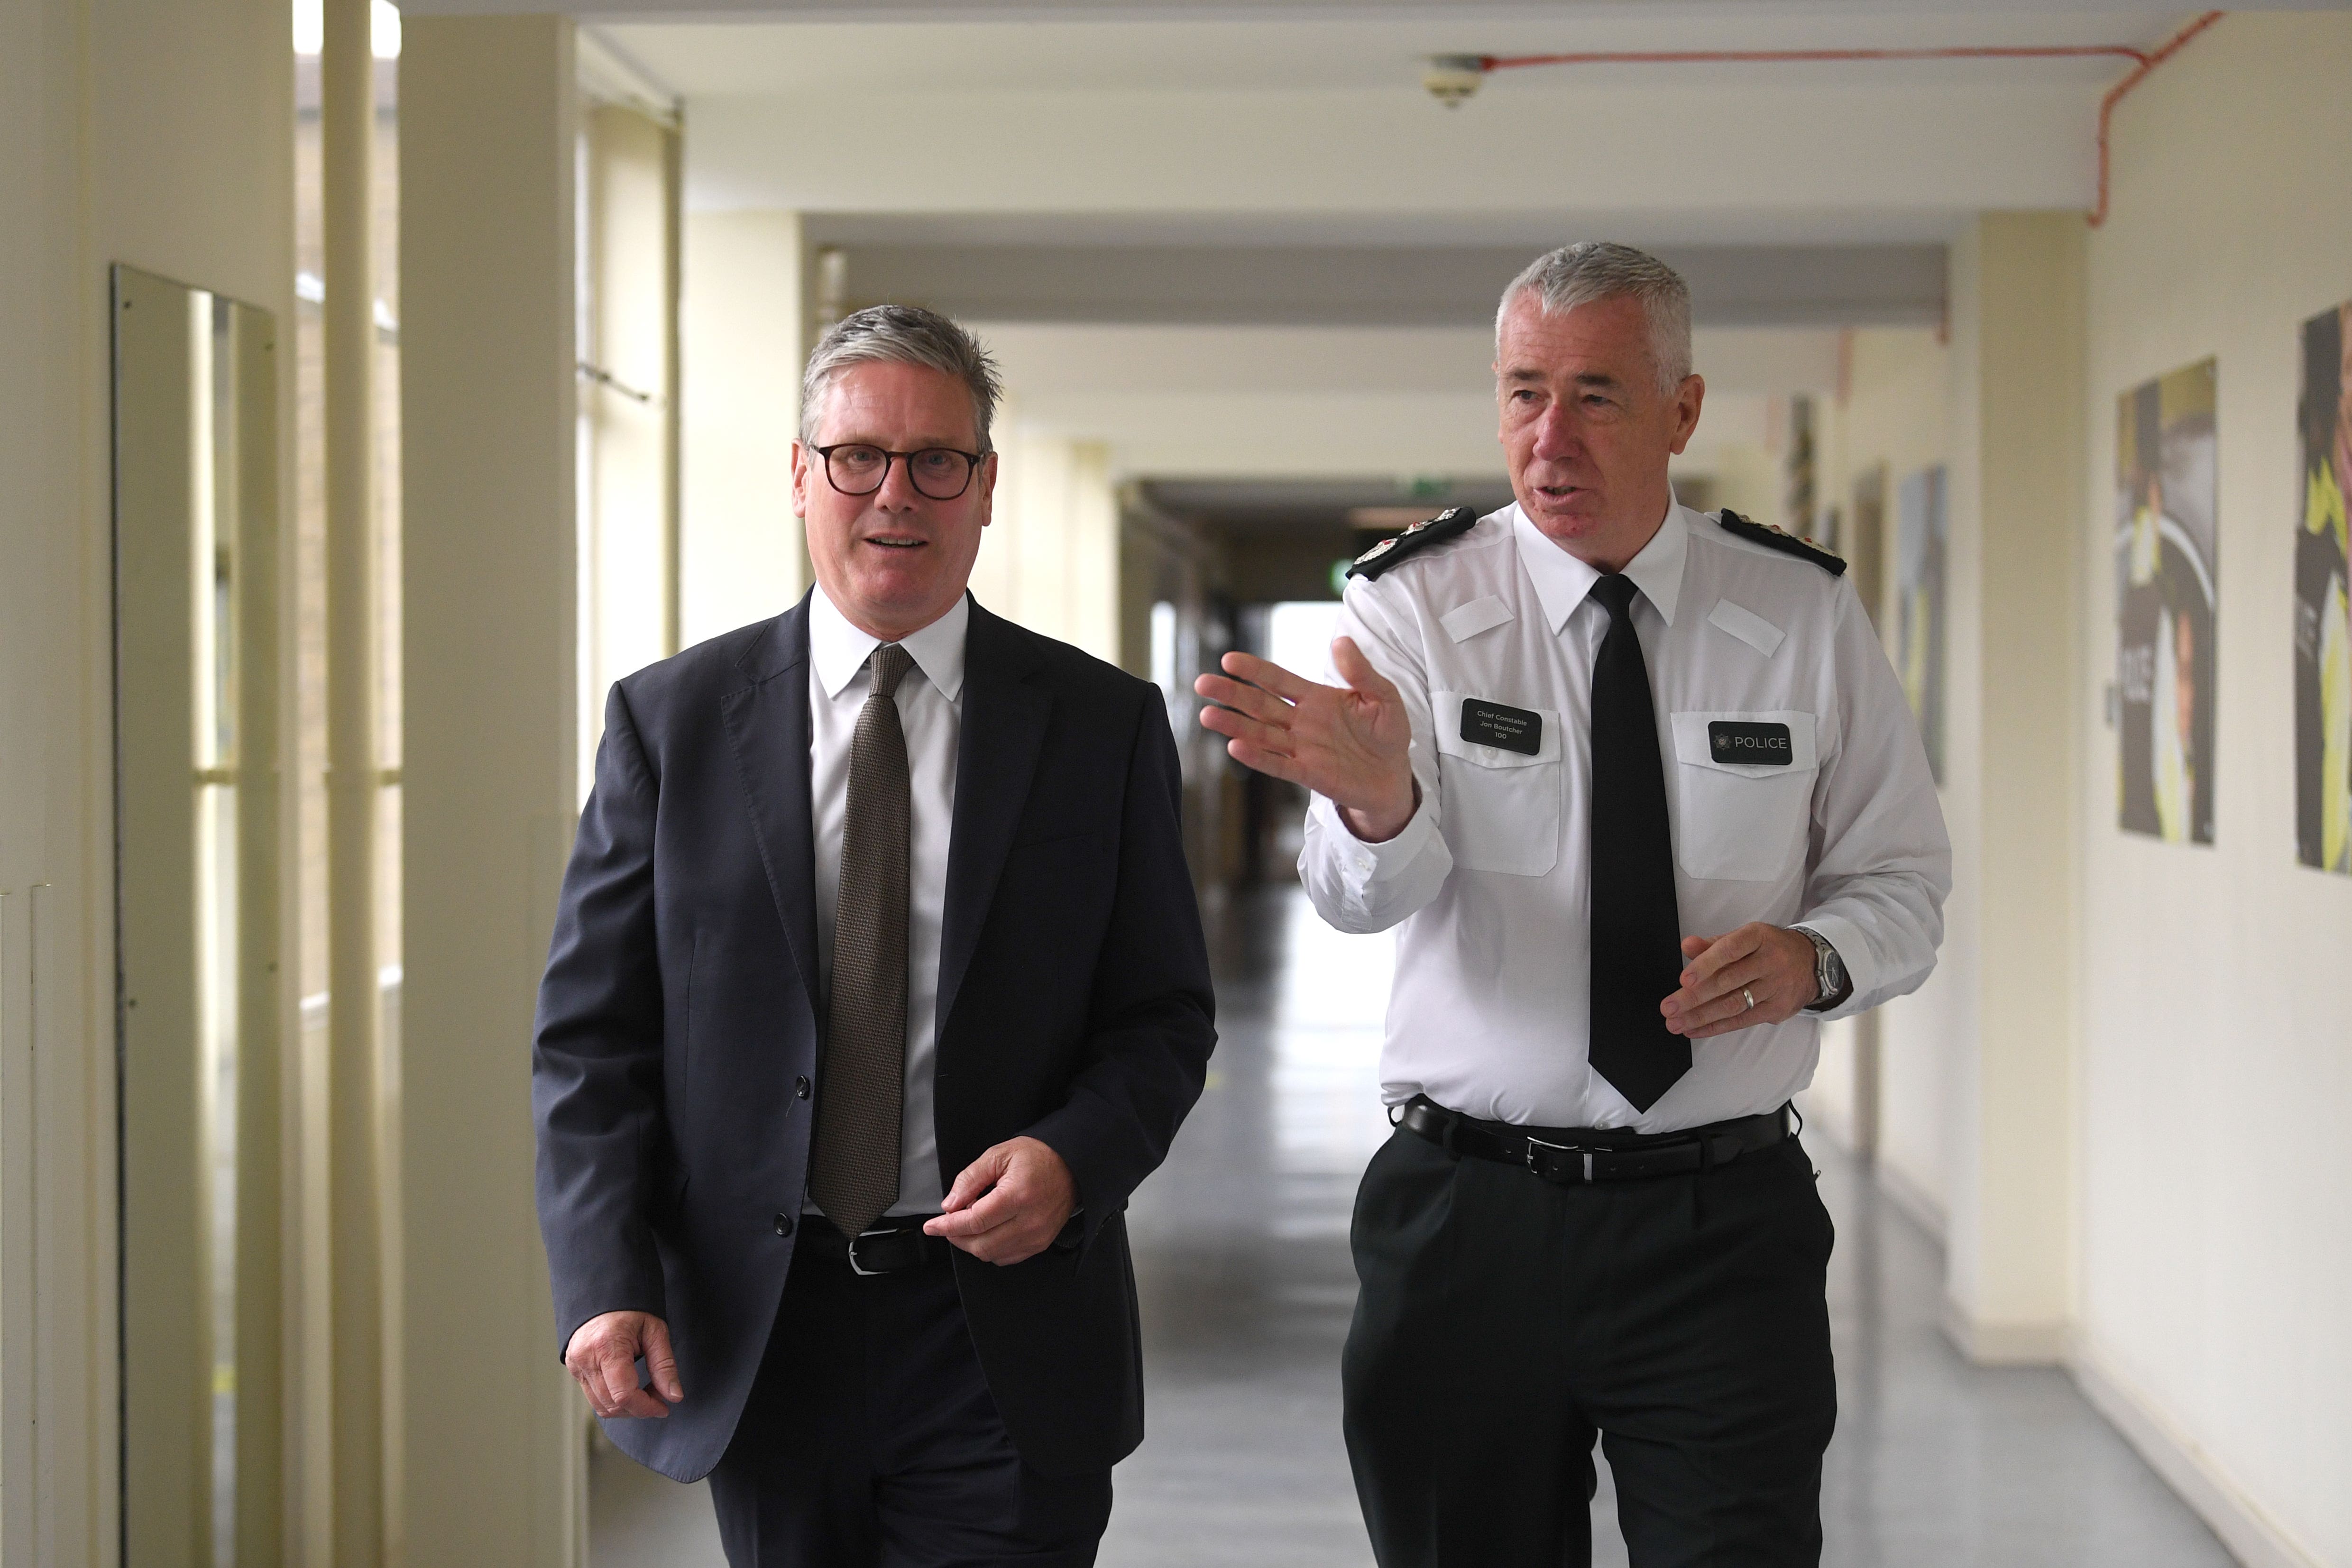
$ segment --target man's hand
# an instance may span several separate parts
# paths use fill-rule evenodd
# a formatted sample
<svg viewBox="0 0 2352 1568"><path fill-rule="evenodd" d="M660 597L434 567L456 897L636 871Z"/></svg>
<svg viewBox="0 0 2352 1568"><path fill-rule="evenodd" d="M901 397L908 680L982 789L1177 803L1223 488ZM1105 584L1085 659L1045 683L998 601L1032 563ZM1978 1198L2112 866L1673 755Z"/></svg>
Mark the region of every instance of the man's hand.
<svg viewBox="0 0 2352 1568"><path fill-rule="evenodd" d="M1660 1004L1669 1031L1696 1040L1786 1020L1819 998L1815 948L1802 933L1756 922L1717 937L1685 937L1680 946L1687 965L1680 976L1681 988Z"/></svg>
<svg viewBox="0 0 2352 1568"><path fill-rule="evenodd" d="M604 1312L583 1323L572 1337L564 1354L565 1367L583 1389L600 1416L666 1417L669 1407L684 1397L665 1320L639 1311ZM650 1390L638 1385L634 1363L642 1355L650 1371Z"/></svg>
<svg viewBox="0 0 2352 1568"><path fill-rule="evenodd" d="M1336 669L1349 685L1339 689L1307 681L1272 663L1245 653L1229 653L1220 662L1227 675L1202 675L1195 681L1195 692L1215 704L1200 714L1202 726L1228 737L1228 753L1246 766L1327 796L1339 807L1350 831L1366 843L1394 838L1409 823L1419 802L1410 764L1411 722L1398 688L1377 672L1350 638L1340 637L1331 644Z"/></svg>
<svg viewBox="0 0 2352 1568"><path fill-rule="evenodd" d="M924 1226L926 1233L942 1238L982 1260L1003 1265L1020 1263L1042 1251L1054 1241L1076 1207L1076 1181L1059 1154L1040 1140L1024 1135L988 1149L959 1176L942 1202L942 1214Z"/></svg>

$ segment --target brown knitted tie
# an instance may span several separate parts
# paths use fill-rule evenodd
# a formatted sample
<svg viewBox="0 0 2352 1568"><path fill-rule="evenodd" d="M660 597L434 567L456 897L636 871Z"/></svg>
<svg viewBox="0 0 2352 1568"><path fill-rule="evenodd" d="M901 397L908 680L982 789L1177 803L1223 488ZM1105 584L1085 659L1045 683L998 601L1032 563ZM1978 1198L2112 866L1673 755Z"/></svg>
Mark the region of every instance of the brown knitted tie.
<svg viewBox="0 0 2352 1568"><path fill-rule="evenodd" d="M820 1073L810 1193L821 1210L841 1232L853 1238L871 1227L898 1197L901 1169L902 1107L907 1019L910 795L908 754L894 691L913 663L902 646L884 643L869 656L872 690L859 716L852 747L832 964L828 1033Z"/></svg>

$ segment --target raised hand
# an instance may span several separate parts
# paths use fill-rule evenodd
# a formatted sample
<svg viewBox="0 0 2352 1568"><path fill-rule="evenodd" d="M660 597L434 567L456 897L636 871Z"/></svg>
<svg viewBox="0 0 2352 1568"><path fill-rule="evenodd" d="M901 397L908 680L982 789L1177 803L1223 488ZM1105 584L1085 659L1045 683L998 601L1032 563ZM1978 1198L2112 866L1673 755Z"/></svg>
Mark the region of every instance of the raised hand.
<svg viewBox="0 0 2352 1568"><path fill-rule="evenodd" d="M1334 662L1346 687L1324 686L1254 655L1230 652L1220 661L1225 675L1205 674L1195 680L1195 692L1217 705L1201 711L1202 725L1226 737L1229 754L1247 767L1327 796L1339 807L1350 831L1368 843L1392 838L1409 823L1419 801L1410 763L1411 727L1408 712L1397 686L1378 673L1350 638L1340 637L1332 643Z"/></svg>

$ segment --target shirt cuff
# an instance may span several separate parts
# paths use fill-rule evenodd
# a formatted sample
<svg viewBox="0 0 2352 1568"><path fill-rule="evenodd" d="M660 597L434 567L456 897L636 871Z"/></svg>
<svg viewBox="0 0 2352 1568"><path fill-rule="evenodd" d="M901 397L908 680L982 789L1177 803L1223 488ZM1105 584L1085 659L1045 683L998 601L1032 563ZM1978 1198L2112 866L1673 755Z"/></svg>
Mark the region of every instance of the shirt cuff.
<svg viewBox="0 0 2352 1568"><path fill-rule="evenodd" d="M1357 892L1401 874L1421 856L1435 831L1433 808L1426 792L1423 792L1411 820L1394 837L1373 844L1356 837L1334 802L1320 794L1314 797L1312 810L1320 814L1322 824L1330 835L1330 848L1347 887Z"/></svg>

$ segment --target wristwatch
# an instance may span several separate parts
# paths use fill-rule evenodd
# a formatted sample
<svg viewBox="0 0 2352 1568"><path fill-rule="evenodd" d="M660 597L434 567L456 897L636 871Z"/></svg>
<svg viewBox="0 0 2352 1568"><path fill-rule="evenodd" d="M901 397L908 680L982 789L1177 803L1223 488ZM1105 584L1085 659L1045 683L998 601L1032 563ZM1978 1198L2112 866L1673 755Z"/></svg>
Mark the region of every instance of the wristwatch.
<svg viewBox="0 0 2352 1568"><path fill-rule="evenodd" d="M1819 933L1806 926L1800 925L1790 928L1808 938L1815 950L1818 998L1803 1010L1826 1011L1841 1004L1850 994L1850 982L1843 964L1834 946Z"/></svg>

